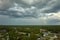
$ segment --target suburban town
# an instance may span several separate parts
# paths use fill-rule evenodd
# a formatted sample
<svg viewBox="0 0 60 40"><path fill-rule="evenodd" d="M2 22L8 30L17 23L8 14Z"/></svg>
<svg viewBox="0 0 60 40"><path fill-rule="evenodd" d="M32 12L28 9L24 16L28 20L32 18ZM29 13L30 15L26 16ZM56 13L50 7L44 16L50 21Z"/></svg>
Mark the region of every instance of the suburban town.
<svg viewBox="0 0 60 40"><path fill-rule="evenodd" d="M34 28L36 27L32 28L34 27L0 27L0 40L60 40L60 33L58 32L54 32L46 30L48 29L43 29L38 27Z"/></svg>

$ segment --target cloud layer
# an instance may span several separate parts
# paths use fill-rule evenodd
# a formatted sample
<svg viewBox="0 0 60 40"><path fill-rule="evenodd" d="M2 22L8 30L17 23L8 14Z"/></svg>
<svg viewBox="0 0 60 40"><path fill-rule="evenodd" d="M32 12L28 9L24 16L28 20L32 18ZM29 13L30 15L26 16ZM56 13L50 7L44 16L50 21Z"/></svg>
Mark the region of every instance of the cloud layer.
<svg viewBox="0 0 60 40"><path fill-rule="evenodd" d="M45 13L52 13L52 12L55 13L55 12L58 12L60 10L60 6L59 5L60 5L60 0L38 0L39 2L35 4L31 4L30 6L28 3L31 1L27 2L27 0L17 0L17 1L16 0L14 0L11 2L11 0L4 0L4 1L1 1L1 3L0 3L0 9L3 10L7 9L6 11L4 11L4 12L2 11L3 13L2 13L4 15L5 13L6 12L6 14L10 16L10 15L16 16L16 17L23 17L24 16L24 17L40 17L42 13L43 15L45 15ZM33 0L33 2L32 3L37 0ZM25 4L24 2L26 2ZM1 11L0 14L1 14ZM20 1L18 2L18 1ZM23 1L25 1L23 2ZM11 7L11 6L13 6ZM32 0L31 0L32 1ZM18 2L18 3L17 3ZM20 2L20 3L19 2ZM21 2L22 2L22 3ZM12 3L12 4L11 3ZM7 8L8 8L8 9ZM43 14L44 13L44 14Z"/></svg>
<svg viewBox="0 0 60 40"><path fill-rule="evenodd" d="M3 0L4 1L0 0L0 15L4 15L10 17L10 18L23 18L24 19L24 18L27 18L27 20L28 20L29 17L31 19L31 18L38 19L38 20L42 20L42 21L38 21L36 20L34 22L41 23L41 24L60 24L60 16L59 16L60 15L60 0ZM2 20L4 20L2 19ZM2 18L2 17L1 17ZM1 21L1 20L0 20ZM17 21L17 20L16 21ZM27 22L27 21L26 21ZM30 23L30 22L29 22ZM32 23L32 22L31 23Z"/></svg>

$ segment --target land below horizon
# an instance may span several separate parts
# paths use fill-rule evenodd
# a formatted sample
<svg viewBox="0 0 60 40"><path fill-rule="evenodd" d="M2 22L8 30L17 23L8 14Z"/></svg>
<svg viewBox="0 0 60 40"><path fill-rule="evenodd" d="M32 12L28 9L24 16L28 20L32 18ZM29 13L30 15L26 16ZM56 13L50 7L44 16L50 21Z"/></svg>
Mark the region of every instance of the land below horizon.
<svg viewBox="0 0 60 40"><path fill-rule="evenodd" d="M60 40L60 25L0 25L0 40Z"/></svg>

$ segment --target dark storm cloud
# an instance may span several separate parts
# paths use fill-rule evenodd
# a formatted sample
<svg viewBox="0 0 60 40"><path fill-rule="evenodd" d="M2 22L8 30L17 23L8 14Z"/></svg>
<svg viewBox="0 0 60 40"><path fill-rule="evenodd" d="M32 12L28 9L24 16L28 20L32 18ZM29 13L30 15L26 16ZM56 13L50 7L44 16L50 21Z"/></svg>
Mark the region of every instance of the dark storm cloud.
<svg viewBox="0 0 60 40"><path fill-rule="evenodd" d="M54 12L52 13L59 11L60 9L60 0L56 0L56 2L54 2L53 6L51 3L50 7L51 8L43 11L45 13L50 13ZM51 7L51 5L52 5L52 6ZM47 8L48 8L48 7L47 6Z"/></svg>
<svg viewBox="0 0 60 40"><path fill-rule="evenodd" d="M20 0L6 0L2 1L2 3L0 5L0 11L1 9L0 14L1 15L7 15L13 17L18 17L16 18L21 17L21 18L26 17L35 17L36 18L37 17L44 16L46 12L47 13L51 13L54 12L52 13L59 11L60 9L60 0L39 0L36 2L34 2L34 0L33 1L31 0L27 1L29 0L22 0L24 1ZM7 9L7 10L6 11L6 9ZM44 14L43 15L43 13L44 13ZM41 16L41 14L42 14L42 15Z"/></svg>
<svg viewBox="0 0 60 40"><path fill-rule="evenodd" d="M36 18L38 16L34 13L32 14L28 14L26 13L27 14L21 13L17 14L17 12L15 11L7 11L9 12L6 11L2 12L4 11L0 12L0 15L5 15L16 18L21 18L28 17L32 17ZM21 15L20 16L20 14L21 14Z"/></svg>

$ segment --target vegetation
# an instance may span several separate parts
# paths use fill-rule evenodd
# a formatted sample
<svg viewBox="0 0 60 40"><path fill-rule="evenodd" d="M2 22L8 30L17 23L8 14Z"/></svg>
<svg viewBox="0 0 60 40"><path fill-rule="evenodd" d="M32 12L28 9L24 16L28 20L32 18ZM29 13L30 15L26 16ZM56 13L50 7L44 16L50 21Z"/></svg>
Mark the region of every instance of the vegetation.
<svg viewBox="0 0 60 40"><path fill-rule="evenodd" d="M5 38L5 40L9 39L7 40L38 40L36 39L41 38L41 40L50 40L50 36L51 37L55 36L53 35L56 34L58 38L53 40L60 40L60 25L23 25L25 26L19 25L21 26L17 25L0 25L0 37L1 35L0 39L3 40L4 40L3 38ZM40 29L43 29L47 31L48 32L52 32L51 33L47 33L49 34L47 36L43 36L43 32L40 32ZM7 36L8 36L8 37L7 38Z"/></svg>

